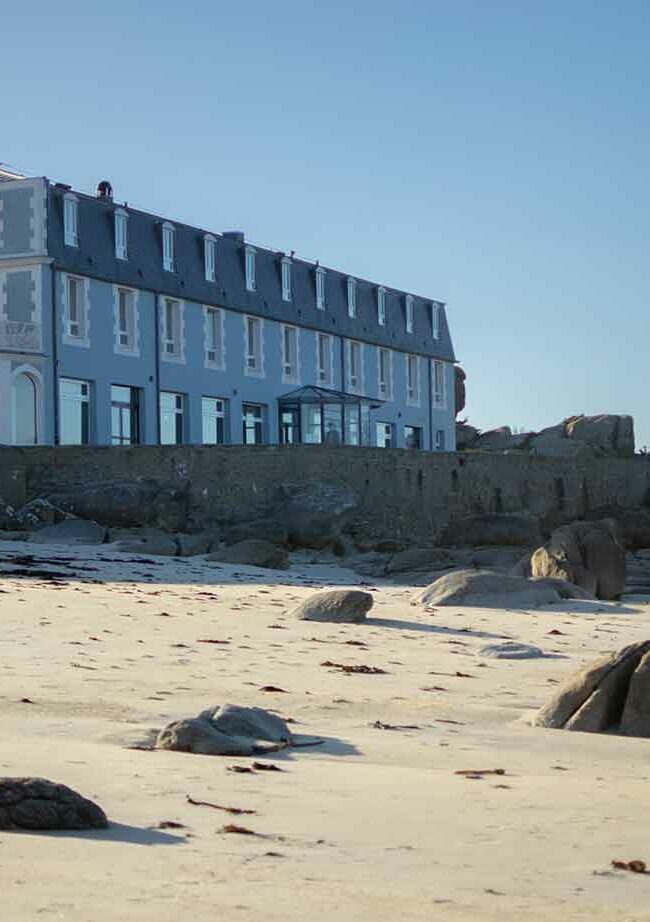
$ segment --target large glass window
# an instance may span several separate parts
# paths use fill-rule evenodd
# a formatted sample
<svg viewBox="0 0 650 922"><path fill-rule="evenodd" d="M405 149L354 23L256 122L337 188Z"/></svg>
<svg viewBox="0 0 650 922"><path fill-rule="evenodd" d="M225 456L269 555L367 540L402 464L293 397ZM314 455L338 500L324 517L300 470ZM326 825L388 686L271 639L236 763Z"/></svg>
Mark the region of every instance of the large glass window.
<svg viewBox="0 0 650 922"><path fill-rule="evenodd" d="M318 383L326 387L332 387L332 337L327 334L317 333L317 367Z"/></svg>
<svg viewBox="0 0 650 922"><path fill-rule="evenodd" d="M419 372L419 360L418 356L412 355L407 355L407 401L412 404L419 404L420 395Z"/></svg>
<svg viewBox="0 0 650 922"><path fill-rule="evenodd" d="M342 419L343 407L340 403L325 403L323 407L324 435L325 445L336 446L341 444L343 439Z"/></svg>
<svg viewBox="0 0 650 922"><path fill-rule="evenodd" d="M205 332L206 336L205 349L205 353L206 363L217 368L223 368L224 363L223 344L223 333L222 328L223 314L220 309L212 308L206 308L205 321Z"/></svg>
<svg viewBox="0 0 650 922"><path fill-rule="evenodd" d="M306 403L302 405L302 418L301 422L302 430L302 442L308 444L319 444L322 440L322 413L320 404L308 404Z"/></svg>
<svg viewBox="0 0 650 922"><path fill-rule="evenodd" d="M392 383L391 354L390 350L383 348L379 348L378 353L379 389L379 397L384 400L390 400L392 397Z"/></svg>
<svg viewBox="0 0 650 922"><path fill-rule="evenodd" d="M264 409L261 405L251 404L243 404L242 408L243 412L243 444L262 444L264 440L263 435Z"/></svg>
<svg viewBox="0 0 650 922"><path fill-rule="evenodd" d="M69 337L80 339L84 339L85 333L84 283L82 279L68 275L66 287L67 295L66 332Z"/></svg>
<svg viewBox="0 0 650 922"><path fill-rule="evenodd" d="M160 395L160 438L161 444L182 444L184 436L184 395L176 393L162 391Z"/></svg>
<svg viewBox="0 0 650 922"><path fill-rule="evenodd" d="M90 443L90 382L62 378L59 383L60 397L60 444L83 445Z"/></svg>
<svg viewBox="0 0 650 922"><path fill-rule="evenodd" d="M292 326L283 325L282 329L283 380L288 383L295 383L298 378L298 329Z"/></svg>
<svg viewBox="0 0 650 922"><path fill-rule="evenodd" d="M181 352L181 328L180 303L173 299L165 298L164 302L163 325L163 353L168 356L179 356Z"/></svg>
<svg viewBox="0 0 650 922"><path fill-rule="evenodd" d="M224 444L226 441L226 401L218 398L202 397L202 418L203 440L203 444Z"/></svg>
<svg viewBox="0 0 650 922"><path fill-rule="evenodd" d="M404 426L405 448L416 449L421 449L422 445L422 430L420 427L408 426Z"/></svg>
<svg viewBox="0 0 650 922"><path fill-rule="evenodd" d="M135 388L113 385L111 389L111 440L114 445L138 444L140 440L140 428L139 424L140 408L139 391Z"/></svg>
<svg viewBox="0 0 650 922"><path fill-rule="evenodd" d="M37 386L33 377L26 373L20 373L14 379L12 384L13 422L13 443L20 445L33 445L38 443L38 393Z"/></svg>
<svg viewBox="0 0 650 922"><path fill-rule="evenodd" d="M262 365L262 319L255 317L247 316L244 318L245 326L245 342L246 346L245 367L245 372L250 375L254 375L261 376L263 370Z"/></svg>
<svg viewBox="0 0 650 922"><path fill-rule="evenodd" d="M444 363L439 361L433 361L433 402L438 408L442 408L445 404L445 388L444 367Z"/></svg>
<svg viewBox="0 0 650 922"><path fill-rule="evenodd" d="M347 382L348 390L353 393L357 393L361 392L362 388L361 343L354 341L347 341Z"/></svg>
<svg viewBox="0 0 650 922"><path fill-rule="evenodd" d="M119 288L118 291L118 346L120 350L131 352L135 350L136 315L135 310L135 294L132 290Z"/></svg>

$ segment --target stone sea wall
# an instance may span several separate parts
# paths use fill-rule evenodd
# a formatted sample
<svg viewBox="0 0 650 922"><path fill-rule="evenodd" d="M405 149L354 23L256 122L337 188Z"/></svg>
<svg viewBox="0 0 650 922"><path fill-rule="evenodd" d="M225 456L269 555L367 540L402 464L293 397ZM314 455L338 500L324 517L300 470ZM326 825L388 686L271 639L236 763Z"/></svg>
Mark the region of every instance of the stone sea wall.
<svg viewBox="0 0 650 922"><path fill-rule="evenodd" d="M17 506L39 495L82 490L90 484L111 481L130 482L148 480L184 491L191 519L198 525L240 521L265 515L282 485L317 481L350 486L356 494L359 502L354 524L360 534L432 542L447 523L463 516L485 513L531 513L552 525L579 517L601 507L631 508L650 504L650 460L640 456L626 459L585 457L576 459L532 457L527 455L467 453L451 454L378 449L328 448L321 446L219 446L49 447L0 448L0 497Z"/></svg>

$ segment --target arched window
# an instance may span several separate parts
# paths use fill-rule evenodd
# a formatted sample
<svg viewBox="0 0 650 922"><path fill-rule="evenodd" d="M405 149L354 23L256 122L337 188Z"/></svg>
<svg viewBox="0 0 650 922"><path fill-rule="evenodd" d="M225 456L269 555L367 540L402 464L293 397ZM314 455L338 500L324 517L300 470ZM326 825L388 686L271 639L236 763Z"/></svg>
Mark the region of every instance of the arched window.
<svg viewBox="0 0 650 922"><path fill-rule="evenodd" d="M14 377L12 388L13 418L13 440L15 444L24 445L38 444L38 392L36 380L29 373L21 372Z"/></svg>

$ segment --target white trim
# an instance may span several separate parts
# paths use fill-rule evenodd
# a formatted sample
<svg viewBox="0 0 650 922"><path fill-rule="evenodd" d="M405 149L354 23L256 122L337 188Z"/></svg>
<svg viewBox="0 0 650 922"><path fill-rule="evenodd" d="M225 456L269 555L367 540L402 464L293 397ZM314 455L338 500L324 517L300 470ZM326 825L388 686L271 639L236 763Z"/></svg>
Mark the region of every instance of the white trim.
<svg viewBox="0 0 650 922"><path fill-rule="evenodd" d="M421 366L420 357L416 354L406 354L406 402L408 406L419 407L421 404ZM412 382L410 372L411 366L411 359L414 359L415 377L415 381ZM409 386L412 383L415 385L416 394L412 394L413 388Z"/></svg>
<svg viewBox="0 0 650 922"><path fill-rule="evenodd" d="M377 290L377 315L378 323L381 327L386 325L386 287L380 286Z"/></svg>
<svg viewBox="0 0 650 922"><path fill-rule="evenodd" d="M407 333L412 334L414 327L414 299L412 295L406 295L405 300L405 325Z"/></svg>
<svg viewBox="0 0 650 922"><path fill-rule="evenodd" d="M67 246L78 247L79 243L78 197L71 192L67 192L63 197L63 204L64 214L63 218L64 224L64 244Z"/></svg>
<svg viewBox="0 0 650 922"><path fill-rule="evenodd" d="M85 348L90 348L90 279L70 273L65 273L61 275L63 283L62 310L61 315L63 331L62 336L62 344ZM69 280L80 283L82 303L77 305L77 309L82 312L82 328L79 335L73 335L70 331L69 302Z"/></svg>
<svg viewBox="0 0 650 922"><path fill-rule="evenodd" d="M265 378L265 351L264 338L265 330L264 319L257 316L247 314L243 316L243 359L244 375L248 377ZM249 319L258 324L259 336L259 351L256 357L256 367L250 367L249 362L249 358L253 357L253 353L249 353L248 332L248 325Z"/></svg>
<svg viewBox="0 0 650 922"><path fill-rule="evenodd" d="M114 226L115 258L121 260L128 261L128 220L129 216L126 210L122 208L117 208L114 213ZM120 226L124 231L120 234Z"/></svg>
<svg viewBox="0 0 650 922"><path fill-rule="evenodd" d="M326 271L322 266L317 266L315 270L316 286L316 306L318 310L324 311L326 308L327 297L326 299Z"/></svg>
<svg viewBox="0 0 650 922"><path fill-rule="evenodd" d="M356 297L357 281L353 278L348 276L347 283L347 294L348 316L351 318L356 318L357 314Z"/></svg>
<svg viewBox="0 0 650 922"><path fill-rule="evenodd" d="M433 408L437 410L447 410L447 376L446 367L450 364L439 360L432 360L432 398ZM438 381L436 380L437 376L436 371L439 370Z"/></svg>
<svg viewBox="0 0 650 922"><path fill-rule="evenodd" d="M204 367L209 369L225 371L225 321L224 310L221 308L204 305L203 309L204 351ZM210 337L210 313L217 313L220 334L219 338L218 349L212 350L207 349ZM215 352L214 358L210 358L209 354L210 350Z"/></svg>
<svg viewBox="0 0 650 922"><path fill-rule="evenodd" d="M300 328L289 324L280 324L281 347L282 361L282 381L286 384L298 384L300 381ZM292 331L295 335L294 343L295 351L294 362L293 369L286 353L286 333Z"/></svg>
<svg viewBox="0 0 650 922"><path fill-rule="evenodd" d="M292 300L292 262L290 258L285 256L281 261L281 276L282 298L284 301L289 302Z"/></svg>
<svg viewBox="0 0 650 922"><path fill-rule="evenodd" d="M210 234L204 234L204 272L205 280L209 282L216 282L216 254L217 242L215 237Z"/></svg>
<svg viewBox="0 0 650 922"><path fill-rule="evenodd" d="M114 353L134 357L140 357L139 314L139 291L123 285L113 285L114 335ZM124 345L120 343L121 336L119 311L120 303L120 290L129 294L131 302L132 316L132 341L130 345Z"/></svg>
<svg viewBox="0 0 650 922"><path fill-rule="evenodd" d="M245 267L246 289L252 292L256 291L256 249L250 245L245 245Z"/></svg>
<svg viewBox="0 0 650 922"><path fill-rule="evenodd" d="M364 355L363 342L349 339L346 342L346 348L345 389L350 393L357 395L363 394L364 390ZM358 353L359 359L356 380L353 384L351 372L351 358L354 345L360 349Z"/></svg>
<svg viewBox="0 0 650 922"><path fill-rule="evenodd" d="M175 272L176 262L176 238L175 227L171 222L165 221L162 225L162 241L163 267L164 271Z"/></svg>
<svg viewBox="0 0 650 922"><path fill-rule="evenodd" d="M434 340L439 341L441 337L441 305L432 302L432 332Z"/></svg>
<svg viewBox="0 0 650 922"><path fill-rule="evenodd" d="M43 408L42 404L43 396L43 376L41 372L31 364L24 363L13 369L11 373L10 386L10 390L12 405L11 418L12 444L18 444L16 430L17 415L16 411L15 402L14 381L19 375L24 374L32 378L35 384L36 402L36 440L34 444L43 444Z"/></svg>
<svg viewBox="0 0 650 922"><path fill-rule="evenodd" d="M393 368L393 351L387 347L377 347L378 394L379 399L388 402L392 402L394 391ZM386 388L382 393L381 360L381 353L386 353L388 357L388 362Z"/></svg>
<svg viewBox="0 0 650 922"><path fill-rule="evenodd" d="M334 338L332 334L316 331L315 333L316 355L316 385L321 387L334 388ZM323 381L320 376L321 371L320 358L320 339L321 337L328 342L328 350L329 360L327 369L321 369L326 372L327 378Z"/></svg>

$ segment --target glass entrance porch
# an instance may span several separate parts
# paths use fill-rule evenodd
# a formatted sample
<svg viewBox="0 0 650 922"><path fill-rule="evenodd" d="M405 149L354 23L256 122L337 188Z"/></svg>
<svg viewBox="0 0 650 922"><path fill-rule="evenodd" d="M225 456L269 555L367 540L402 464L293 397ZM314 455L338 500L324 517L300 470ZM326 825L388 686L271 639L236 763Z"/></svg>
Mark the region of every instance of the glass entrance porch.
<svg viewBox="0 0 650 922"><path fill-rule="evenodd" d="M306 386L291 392L279 398L280 437L283 444L366 445L373 444L370 421L370 410L381 406L382 402L346 393L313 386Z"/></svg>

